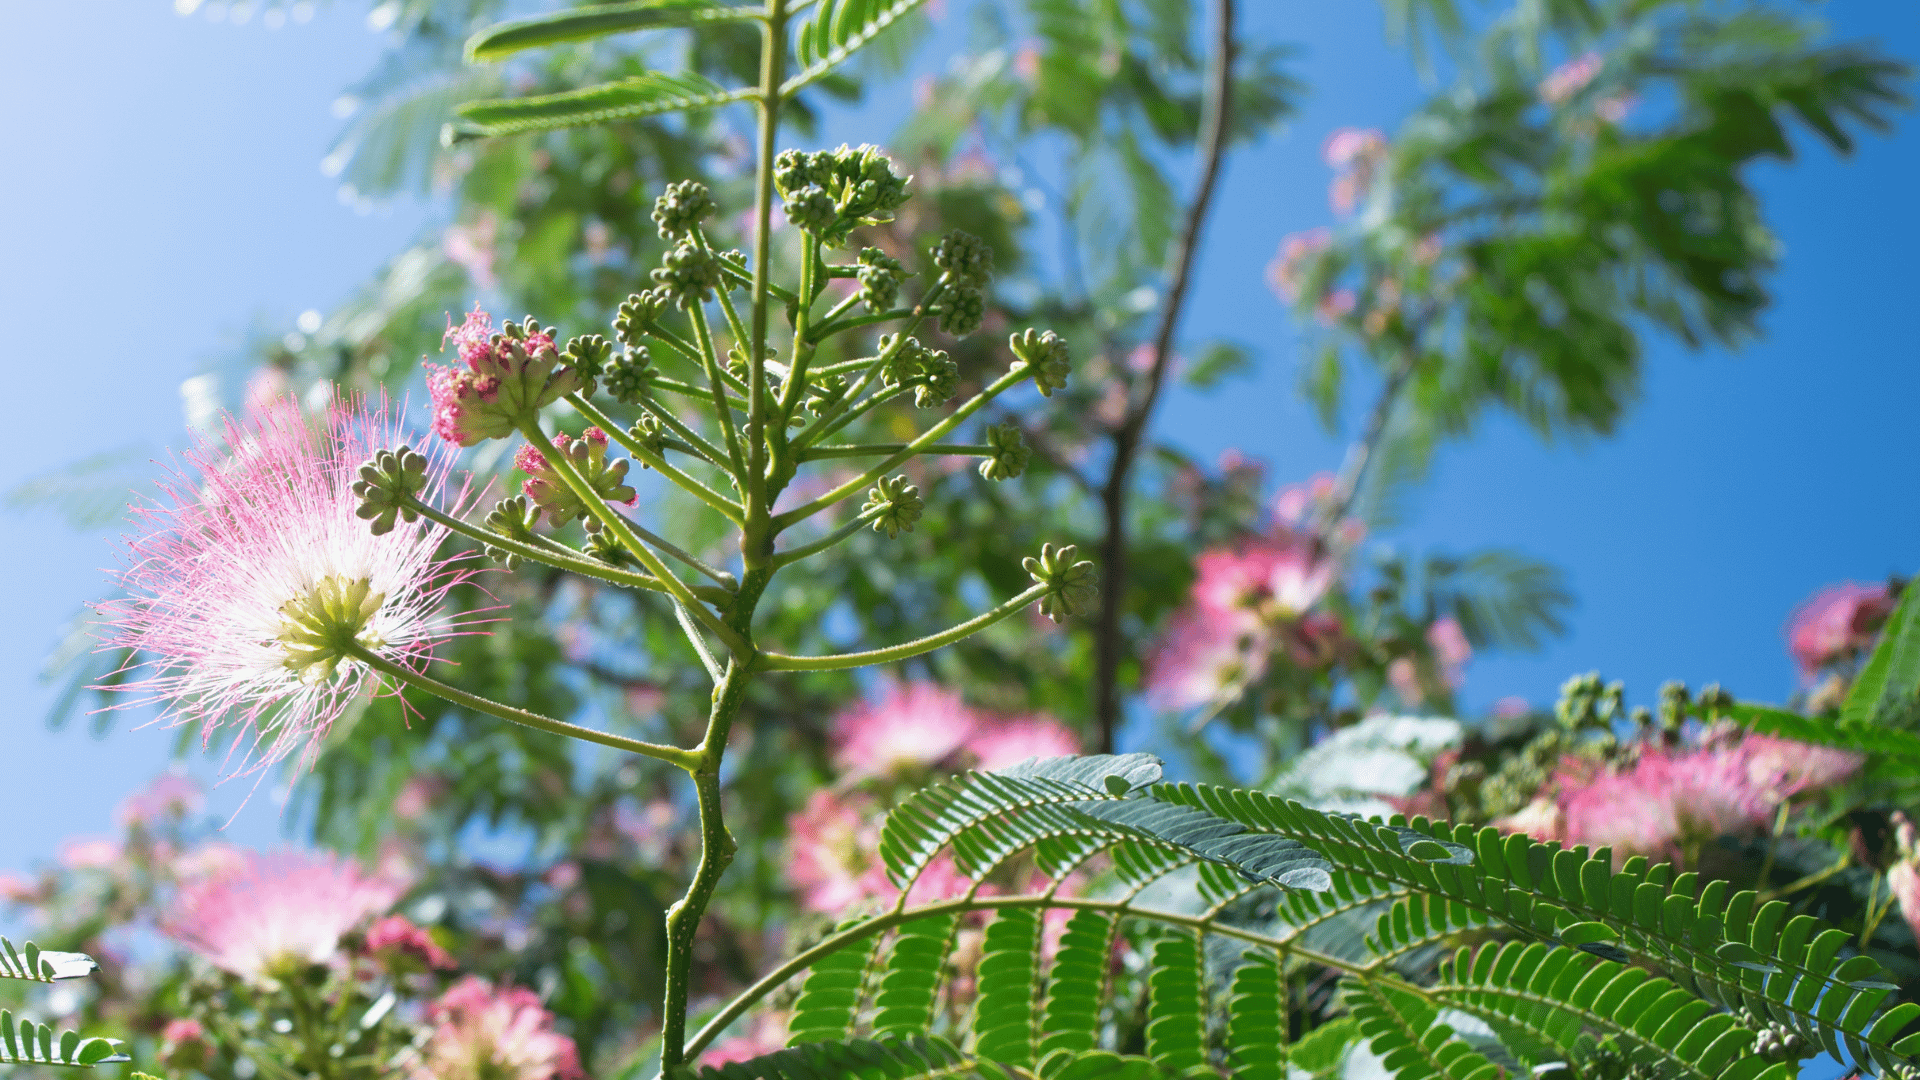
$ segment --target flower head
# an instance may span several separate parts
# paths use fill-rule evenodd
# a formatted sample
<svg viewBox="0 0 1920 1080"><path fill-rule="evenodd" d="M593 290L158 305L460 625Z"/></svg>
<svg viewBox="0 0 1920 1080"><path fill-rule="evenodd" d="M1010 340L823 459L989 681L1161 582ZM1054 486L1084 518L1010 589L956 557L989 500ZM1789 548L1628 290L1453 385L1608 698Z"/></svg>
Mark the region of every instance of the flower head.
<svg viewBox="0 0 1920 1080"><path fill-rule="evenodd" d="M1080 741L1072 731L1059 721L1047 716L1001 718L985 721L965 746L975 758L975 768L982 771L992 771L1009 767L1031 758L1070 756L1081 753Z"/></svg>
<svg viewBox="0 0 1920 1080"><path fill-rule="evenodd" d="M574 1040L554 1029L554 1019L533 992L519 988L497 988L486 980L470 976L455 983L432 1006L434 1029L421 1059L412 1073L417 1080L557 1080L583 1076Z"/></svg>
<svg viewBox="0 0 1920 1080"><path fill-rule="evenodd" d="M1777 760L1778 746L1745 740L1740 743L1679 751L1647 747L1630 765L1619 769L1601 769L1569 759L1555 778L1564 819L1564 837L1569 843L1612 847L1617 861L1636 854L1652 857L1680 857L1688 847L1720 835L1757 831L1770 823L1781 802L1806 786L1806 779L1768 762Z"/></svg>
<svg viewBox="0 0 1920 1080"><path fill-rule="evenodd" d="M144 790L128 796L119 805L116 815L120 826L151 825L175 816L185 816L199 811L205 804L205 791L198 782L183 776L163 774L152 781Z"/></svg>
<svg viewBox="0 0 1920 1080"><path fill-rule="evenodd" d="M1604 59L1599 53L1589 51L1562 64L1551 72L1539 85L1539 94L1542 100L1551 106L1563 104L1584 89L1599 73L1604 65Z"/></svg>
<svg viewBox="0 0 1920 1080"><path fill-rule="evenodd" d="M162 930L215 966L256 983L308 964L322 963L334 956L342 936L365 920L390 908L404 890L401 882L364 873L355 862L330 853L289 851L265 855L246 851L237 867L183 884Z"/></svg>
<svg viewBox="0 0 1920 1080"><path fill-rule="evenodd" d="M1896 600L1884 585L1865 585L1849 582L1822 589L1797 608L1789 620L1787 628L1789 651L1808 681L1822 668L1871 646L1875 635L1892 610Z"/></svg>
<svg viewBox="0 0 1920 1080"><path fill-rule="evenodd" d="M129 695L121 707L163 702L163 719L201 725L206 739L228 721L251 735L262 764L279 761L301 747L310 756L334 719L377 680L373 663L419 669L462 627L441 612L448 591L470 575L436 554L444 528L425 521L376 536L358 513L353 489L361 461L399 440L399 427L383 406L348 401L331 410L325 431L310 430L296 403L284 399L247 421L228 420L225 451L205 441L187 458L191 473L168 485L159 504L139 508L121 583L129 596L102 605L104 648L129 650L146 674L101 687ZM450 461L443 453L430 462L422 497L438 498Z"/></svg>
<svg viewBox="0 0 1920 1080"><path fill-rule="evenodd" d="M366 953L382 957L395 966L404 968L423 967L451 969L457 966L451 955L436 942L428 932L401 915L391 915L375 923L367 932L365 944Z"/></svg>
<svg viewBox="0 0 1920 1080"><path fill-rule="evenodd" d="M470 446L484 440L509 436L541 408L586 385L578 372L563 364L551 331L542 329L530 318L521 324L505 323L498 334L492 331L490 314L476 308L459 327L449 326L444 340L453 344L463 367L426 365L428 386L433 404L433 432L458 446Z"/></svg>
<svg viewBox="0 0 1920 1080"><path fill-rule="evenodd" d="M879 811L870 798L842 794L824 789L813 792L802 809L788 820L789 859L786 877L798 892L801 906L817 912L834 913L847 909L866 895L865 881L873 867L873 856L879 841Z"/></svg>
<svg viewBox="0 0 1920 1080"><path fill-rule="evenodd" d="M837 716L835 764L852 779L927 768L949 757L972 737L980 725L979 717L963 703L959 695L924 681L891 685L877 702L861 702Z"/></svg>

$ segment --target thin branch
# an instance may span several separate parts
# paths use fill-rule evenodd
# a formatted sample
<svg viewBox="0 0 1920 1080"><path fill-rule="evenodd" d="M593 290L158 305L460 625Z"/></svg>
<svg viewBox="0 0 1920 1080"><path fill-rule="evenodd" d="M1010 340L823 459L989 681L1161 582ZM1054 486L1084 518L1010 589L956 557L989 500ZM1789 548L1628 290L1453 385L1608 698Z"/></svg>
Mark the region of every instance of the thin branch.
<svg viewBox="0 0 1920 1080"><path fill-rule="evenodd" d="M926 653L963 639L1016 613L1047 595L1052 586L1045 583L1038 583L1024 592L969 620L932 635L891 647L855 653L820 656L794 656L776 653L762 653L759 666L765 670L800 670L813 671L844 670L906 659Z"/></svg>
<svg viewBox="0 0 1920 1080"><path fill-rule="evenodd" d="M832 458L862 457L896 453L907 448L907 443L875 443L871 444L849 444L812 447L801 452L798 458L802 461ZM919 452L923 454L963 456L993 456L993 448L982 444L942 444L924 446Z"/></svg>
<svg viewBox="0 0 1920 1080"><path fill-rule="evenodd" d="M1176 330L1190 289L1200 238L1213 200L1227 144L1232 102L1232 75L1235 47L1235 0L1216 0L1214 44L1204 106L1199 184L1173 251L1172 276L1153 342L1153 358L1142 395L1129 408L1121 425L1112 435L1114 451L1103 495L1106 528L1102 547L1104 584L1096 629L1095 707L1099 752L1112 753L1121 710L1119 672L1125 648L1121 623L1128 586L1127 513L1132 471L1170 363Z"/></svg>

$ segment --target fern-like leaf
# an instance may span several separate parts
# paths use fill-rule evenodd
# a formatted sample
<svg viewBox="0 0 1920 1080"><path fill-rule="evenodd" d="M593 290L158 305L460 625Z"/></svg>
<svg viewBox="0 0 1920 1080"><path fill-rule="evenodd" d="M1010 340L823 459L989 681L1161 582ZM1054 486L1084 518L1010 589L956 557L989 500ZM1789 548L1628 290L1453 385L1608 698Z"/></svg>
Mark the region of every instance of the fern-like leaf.
<svg viewBox="0 0 1920 1080"><path fill-rule="evenodd" d="M750 21L761 17L757 9L724 6L714 0L638 0L631 2L583 6L498 24L475 33L466 43L465 53L468 63L498 60L522 50L643 30L689 28L712 23Z"/></svg>
<svg viewBox="0 0 1920 1080"><path fill-rule="evenodd" d="M912 920L900 928L888 956L886 972L881 976L875 1000L876 1013L873 1023L874 1037L906 1037L930 1029L936 995L951 949L957 918L949 915Z"/></svg>
<svg viewBox="0 0 1920 1080"><path fill-rule="evenodd" d="M1920 598L1920 590L1909 585L1883 629L1880 641L1854 681L1841 712L1842 725L1860 727L1876 723L1883 713L1912 708L1920 692Z"/></svg>
<svg viewBox="0 0 1920 1080"><path fill-rule="evenodd" d="M753 91L744 89L727 90L696 73L647 72L642 75L572 91L521 98L479 100L460 105L456 112L461 119L443 130L443 142L451 142L621 121L665 113L714 107L751 98Z"/></svg>
<svg viewBox="0 0 1920 1080"><path fill-rule="evenodd" d="M798 28L795 44L802 68L782 85L782 94L791 93L823 76L851 56L875 37L921 5L925 0L820 0L815 9L814 18Z"/></svg>
<svg viewBox="0 0 1920 1080"><path fill-rule="evenodd" d="M1369 981L1349 980L1346 985L1345 1001L1362 1034L1368 1038L1370 1048L1382 1058L1383 1067L1398 1080L1429 1080L1440 1076L1450 1080L1493 1080L1501 1074L1501 1069L1454 1035L1452 1028L1436 1021L1437 1011L1415 995L1390 989Z"/></svg>
<svg viewBox="0 0 1920 1080"><path fill-rule="evenodd" d="M1231 1076L1236 1080L1282 1080L1287 1074L1287 1001L1276 958L1263 952L1248 951L1235 972L1230 991L1227 1048Z"/></svg>
<svg viewBox="0 0 1920 1080"><path fill-rule="evenodd" d="M846 1080L856 1076L864 1080L919 1080L937 1077L977 1077L1005 1080L1006 1072L992 1067L981 1068L979 1063L942 1038L926 1035L909 1039L853 1040L805 1043L745 1061L700 1069L699 1080Z"/></svg>
<svg viewBox="0 0 1920 1080"><path fill-rule="evenodd" d="M1076 912L1066 925L1048 982L1044 1019L1045 1032L1039 1049L1043 1054L1058 1050L1081 1052L1093 1050L1117 921L1110 915L1090 909Z"/></svg>
<svg viewBox="0 0 1920 1080"><path fill-rule="evenodd" d="M804 982L789 1022L790 1045L840 1040L851 1034L864 989L866 977L878 940L867 937L858 946L839 950L823 958L813 966Z"/></svg>
<svg viewBox="0 0 1920 1080"><path fill-rule="evenodd" d="M976 1056L1007 1064L1027 1066L1035 1062L1035 1006L1040 919L1033 910L1017 909L1003 912L987 928L978 977L979 995L973 1024Z"/></svg>
<svg viewBox="0 0 1920 1080"><path fill-rule="evenodd" d="M43 951L30 941L18 949L5 936L0 936L0 978L48 983L63 979L86 977L99 968L87 954L65 952Z"/></svg>
<svg viewBox="0 0 1920 1080"><path fill-rule="evenodd" d="M1146 1039L1148 1057L1169 1071L1179 1073L1206 1065L1206 1005L1198 939L1190 933L1168 935L1155 943L1152 954Z"/></svg>
<svg viewBox="0 0 1920 1080"><path fill-rule="evenodd" d="M83 1038L76 1032L57 1032L52 1027L21 1019L17 1027L11 1010L0 1010L0 1064L35 1064L48 1066L86 1068L129 1061L129 1057L118 1050L120 1043L116 1040L101 1038Z"/></svg>

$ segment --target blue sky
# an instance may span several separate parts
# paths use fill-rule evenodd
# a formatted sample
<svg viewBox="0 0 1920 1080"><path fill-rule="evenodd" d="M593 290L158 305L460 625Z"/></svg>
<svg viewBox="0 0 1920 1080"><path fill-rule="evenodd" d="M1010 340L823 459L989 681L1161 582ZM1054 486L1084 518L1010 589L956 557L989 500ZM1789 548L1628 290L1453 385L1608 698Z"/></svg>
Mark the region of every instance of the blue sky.
<svg viewBox="0 0 1920 1080"><path fill-rule="evenodd" d="M1393 541L1417 549L1509 545L1563 566L1579 598L1568 635L1539 654L1476 659L1464 692L1472 709L1511 693L1547 702L1567 674L1597 668L1647 703L1661 679L1717 680L1746 697L1781 699L1794 688L1780 627L1794 605L1823 583L1912 572L1920 558L1919 354L1910 322L1920 228L1912 181L1920 172L1920 135L1907 115L1894 137L1868 139L1850 162L1808 144L1801 161L1754 173L1787 251L1765 339L1733 355L1654 346L1643 400L1611 441L1549 447L1500 419L1446 451ZM137 444L153 457L183 440L179 388L257 325L288 329L299 312L333 304L435 219L437 208L404 203L362 213L343 205L317 165L337 128L330 104L374 62L381 44L354 3L326 5L310 23L274 28L178 17L161 0L122 0L107 17L99 5L29 5L11 14L21 48L0 74L16 155L0 187L0 313L27 339L11 385L23 408L0 466L0 491L101 450ZM1160 430L1208 460L1230 447L1265 458L1281 483L1337 466L1344 442L1320 429L1292 391L1300 355L1293 329L1261 278L1280 236L1327 220L1320 141L1338 125L1394 126L1422 93L1404 56L1384 43L1376 7L1327 3L1247 6L1250 34L1298 43L1311 98L1291 126L1231 160L1184 334L1240 338L1261 352L1262 373L1208 397L1181 391L1168 400ZM15 567L0 667L8 780L0 798L0 870L50 856L63 836L109 831L116 800L165 765L172 738L152 728L91 740L83 726L48 733L42 720L53 693L36 675L64 623L103 586L113 554L106 534L75 534L46 512L0 512L0 553ZM1920 60L1920 24L1906 0L1857 0L1823 7L1840 37L1876 39L1896 56ZM884 137L892 115L885 103L832 121L832 139ZM231 827L236 839L267 842L279 828L271 798L258 798ZM248 785L229 783L218 803L231 810Z"/></svg>

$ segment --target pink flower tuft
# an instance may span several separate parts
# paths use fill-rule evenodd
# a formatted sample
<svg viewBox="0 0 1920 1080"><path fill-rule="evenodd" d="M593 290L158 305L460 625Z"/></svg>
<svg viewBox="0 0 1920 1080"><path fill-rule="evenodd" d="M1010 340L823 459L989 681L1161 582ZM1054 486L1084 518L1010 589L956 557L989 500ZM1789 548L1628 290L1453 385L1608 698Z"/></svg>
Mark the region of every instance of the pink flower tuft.
<svg viewBox="0 0 1920 1080"><path fill-rule="evenodd" d="M186 777L164 774L152 781L145 790L129 796L121 802L116 815L119 824L124 828L136 825L147 826L163 822L172 817L197 813L205 804L205 791L198 782Z"/></svg>
<svg viewBox="0 0 1920 1080"><path fill-rule="evenodd" d="M563 1080L583 1076L574 1040L554 1029L554 1019L533 992L518 988L497 988L488 981L470 975L453 984L434 1004L431 1011L434 1029L421 1059L412 1070L415 1080Z"/></svg>
<svg viewBox="0 0 1920 1080"><path fill-rule="evenodd" d="M996 719L985 723L966 746L975 758L975 768L982 771L992 771L1009 767L1031 758L1070 756L1081 752L1079 739L1068 727L1051 717L1037 716Z"/></svg>
<svg viewBox="0 0 1920 1080"><path fill-rule="evenodd" d="M0 872L0 900L18 904L28 904L36 902L40 899L40 888L36 883L21 875L11 872Z"/></svg>
<svg viewBox="0 0 1920 1080"><path fill-rule="evenodd" d="M1563 104L1590 84L1604 66L1604 59L1599 53L1590 51L1561 64L1543 80L1539 87L1539 94L1542 100L1551 105Z"/></svg>
<svg viewBox="0 0 1920 1080"><path fill-rule="evenodd" d="M448 260L462 267L476 285L483 289L491 289L497 282L494 271L495 249L499 221L497 216L491 209L483 211L472 223L451 225L443 234L442 249Z"/></svg>
<svg viewBox="0 0 1920 1080"><path fill-rule="evenodd" d="M244 754L247 733L262 767L299 750L310 760L334 719L382 678L328 634L346 636L389 663L422 670L437 647L464 629L441 612L449 589L472 575L436 553L446 530L426 520L374 536L352 490L361 462L404 441L401 427L385 406L349 400L330 409L325 431L311 431L297 403L286 398L244 422L228 419L224 449L204 440L187 458L188 471L164 488L162 502L136 509L137 524L119 580L129 597L102 604L103 648L129 650L147 673L97 687L127 696L120 708L163 703L162 719L200 725L205 741L229 722L242 733L234 747ZM441 502L452 458L431 453L422 500Z"/></svg>
<svg viewBox="0 0 1920 1080"><path fill-rule="evenodd" d="M1338 481L1332 473L1320 472L1304 483L1285 486L1276 495L1273 502L1273 512L1276 520L1289 527L1301 525L1310 511L1331 503Z"/></svg>
<svg viewBox="0 0 1920 1080"><path fill-rule="evenodd" d="M802 810L788 819L790 859L786 877L798 892L801 905L809 910L834 914L850 907L866 896L864 882L879 841L879 811L869 798L856 795L841 795L825 789L812 793Z"/></svg>
<svg viewBox="0 0 1920 1080"><path fill-rule="evenodd" d="M1307 260L1331 247L1332 232L1323 226L1306 231L1290 234L1283 238L1278 252L1267 268L1268 284L1277 296L1289 303L1298 298Z"/></svg>
<svg viewBox="0 0 1920 1080"><path fill-rule="evenodd" d="M1870 647L1881 626L1892 611L1896 601L1884 585L1865 585L1849 582L1822 589L1795 610L1787 625L1789 651L1809 682L1823 667L1849 658Z"/></svg>
<svg viewBox="0 0 1920 1080"><path fill-rule="evenodd" d="M118 841L108 838L75 838L63 842L59 851L59 862L71 870L110 869L122 860L122 847Z"/></svg>
<svg viewBox="0 0 1920 1080"><path fill-rule="evenodd" d="M1345 214L1351 212L1371 186L1376 172L1386 156L1387 140L1380 130L1347 127L1339 129L1330 135L1323 146L1323 157L1328 166L1338 170L1329 191L1330 204L1336 213Z"/></svg>
<svg viewBox="0 0 1920 1080"><path fill-rule="evenodd" d="M519 422L584 384L577 372L562 364L550 333L536 330L520 338L493 333L490 314L476 307L457 328L450 323L442 344L452 344L465 369L427 364L427 383L433 406L433 432L449 442L463 447L513 434Z"/></svg>
<svg viewBox="0 0 1920 1080"><path fill-rule="evenodd" d="M265 855L247 851L238 869L183 884L162 929L168 935L219 968L254 982L284 974L300 965L325 962L335 956L341 936L371 916L388 910L405 889L399 881L367 875L354 862L330 853L288 851Z"/></svg>
<svg viewBox="0 0 1920 1080"><path fill-rule="evenodd" d="M980 726L979 716L966 706L959 695L927 682L890 685L878 701L860 703L836 717L836 763L851 779L928 768L950 757L973 736Z"/></svg>
<svg viewBox="0 0 1920 1080"><path fill-rule="evenodd" d="M365 947L368 954L386 954L393 960L435 968L454 969L457 965L451 955L434 941L429 932L400 915L391 915L375 923L367 932Z"/></svg>
<svg viewBox="0 0 1920 1080"><path fill-rule="evenodd" d="M1191 604L1175 614L1150 657L1145 680L1149 701L1161 709L1182 710L1210 703L1225 690L1252 681L1265 672L1270 644L1265 630L1250 611L1226 619Z"/></svg>
<svg viewBox="0 0 1920 1080"><path fill-rule="evenodd" d="M769 1012L758 1015L747 1032L718 1042L699 1059L703 1067L716 1069L728 1064L743 1062L786 1048L788 1038L787 1019L784 1013Z"/></svg>
<svg viewBox="0 0 1920 1080"><path fill-rule="evenodd" d="M206 1035L200 1022L189 1018L170 1020L163 1029L161 1038L165 1042L177 1044L202 1040Z"/></svg>

